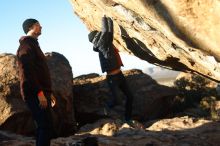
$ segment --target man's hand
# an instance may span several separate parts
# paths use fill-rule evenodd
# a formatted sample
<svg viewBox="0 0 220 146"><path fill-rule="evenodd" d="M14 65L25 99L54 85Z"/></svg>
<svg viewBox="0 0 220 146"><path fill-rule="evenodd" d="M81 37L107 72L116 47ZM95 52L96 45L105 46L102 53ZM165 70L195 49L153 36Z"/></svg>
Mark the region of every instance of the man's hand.
<svg viewBox="0 0 220 146"><path fill-rule="evenodd" d="M53 108L56 104L56 99L52 93L51 95L51 105Z"/></svg>
<svg viewBox="0 0 220 146"><path fill-rule="evenodd" d="M45 96L44 95L43 91L41 91L38 95L39 104L41 108L46 108L47 106L47 100Z"/></svg>

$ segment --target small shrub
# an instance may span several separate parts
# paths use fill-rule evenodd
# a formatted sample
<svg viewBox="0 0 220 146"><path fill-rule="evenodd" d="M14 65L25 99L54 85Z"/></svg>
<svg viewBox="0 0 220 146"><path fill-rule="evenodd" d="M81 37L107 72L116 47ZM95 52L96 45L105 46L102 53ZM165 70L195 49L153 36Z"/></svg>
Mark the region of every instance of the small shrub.
<svg viewBox="0 0 220 146"><path fill-rule="evenodd" d="M187 108L192 107L200 108L204 111L204 115L208 114L207 113L211 114L211 105L213 102L213 101L217 100L218 95L217 97L216 89L213 87L209 87L209 86L213 81L210 80L198 75L192 75L190 79L189 77L188 79L183 77L179 79L174 82L174 86L179 92L178 98L176 100L180 101L179 102L178 110L182 111Z"/></svg>

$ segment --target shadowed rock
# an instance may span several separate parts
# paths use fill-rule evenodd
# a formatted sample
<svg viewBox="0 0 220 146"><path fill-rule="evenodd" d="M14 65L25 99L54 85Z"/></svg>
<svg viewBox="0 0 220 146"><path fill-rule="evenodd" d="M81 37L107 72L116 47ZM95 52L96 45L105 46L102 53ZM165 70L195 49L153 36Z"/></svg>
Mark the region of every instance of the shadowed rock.
<svg viewBox="0 0 220 146"><path fill-rule="evenodd" d="M143 121L156 118L163 117L171 113L172 113L172 109L175 104L174 99L178 92L173 88L165 86L159 84L149 76L143 73L139 70L130 70L123 72L130 87L134 95L133 112L133 118ZM105 115L104 109L106 100L113 97L106 82L106 76L93 76L89 75L87 76L82 76L74 78L73 82L74 88L73 87L74 97L74 106L76 109L76 115L78 122L82 124L89 123L93 122L99 119L104 117ZM123 93L119 91L121 96L117 99L118 105L113 108L113 109L109 111L108 116L115 119L122 118L124 114L124 110L125 98Z"/></svg>
<svg viewBox="0 0 220 146"><path fill-rule="evenodd" d="M171 119L164 119L154 123L153 125L145 129L141 129L133 128L126 124L120 123L116 121L107 119L98 121L93 124L87 125L83 128L83 132L80 132L76 135L64 138L63 137L51 140L51 146L73 146L79 144L87 146L119 146L123 145L128 146L165 146L178 145L196 146L194 145L203 146L216 146L219 144L220 124L219 122L212 122L208 120L191 118L189 117L178 117ZM8 138L13 139L2 142L0 141L0 146L34 146L34 140L30 140L30 138L22 137L4 133L0 131L3 136L7 135Z"/></svg>
<svg viewBox="0 0 220 146"><path fill-rule="evenodd" d="M71 0L76 16L77 14L89 30L100 30L101 26L101 19L104 14L107 16L112 17L114 21L114 44L119 50L136 56L150 63L174 70L189 72L200 74L213 80L220 81L220 67L219 63L220 57L220 32L218 31L220 28L220 24L218 21L220 17L219 11L220 7L220 0L214 0L210 1L206 0L181 1L177 0Z"/></svg>
<svg viewBox="0 0 220 146"><path fill-rule="evenodd" d="M34 129L35 127L30 112L26 106L20 95L19 83L18 74L16 63L16 59L15 55L9 54L1 54L0 57L0 91L0 129L5 130L11 131L17 133L26 135L30 135L34 134ZM54 94L57 99L57 104L53 111L53 115L55 122L55 128L57 136L73 134L75 131L75 124L76 126L74 115L73 107L72 103L73 101L72 84L72 71L71 67L65 57L60 54L52 52L54 53L48 53L47 56L48 63L51 74L52 81Z"/></svg>

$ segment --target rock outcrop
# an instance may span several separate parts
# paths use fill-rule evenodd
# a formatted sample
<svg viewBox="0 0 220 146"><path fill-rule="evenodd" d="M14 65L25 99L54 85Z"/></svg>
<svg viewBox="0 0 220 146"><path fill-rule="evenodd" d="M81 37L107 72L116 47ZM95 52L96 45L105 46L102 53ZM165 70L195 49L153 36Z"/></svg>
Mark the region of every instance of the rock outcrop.
<svg viewBox="0 0 220 146"><path fill-rule="evenodd" d="M35 127L30 112L26 106L20 95L20 91L19 84L17 68L16 63L16 59L15 55L9 54L1 54L0 57L0 118L0 129L9 131L21 134L28 135L34 134L34 129ZM57 99L57 106L55 106L53 114L55 122L56 131L58 135L66 135L73 134L75 129L75 121L72 102L73 98L72 85L72 71L71 67L65 57L60 54L52 52L47 54L47 58L52 80L54 94Z"/></svg>
<svg viewBox="0 0 220 146"><path fill-rule="evenodd" d="M177 0L71 0L76 15L78 15L88 28L90 31L95 29L100 30L101 21L101 17L105 14L114 20L114 44L120 50L134 55L153 64L165 67L173 70L197 73L219 82L220 80L220 66L218 62L220 61L220 32L219 34L220 25L219 21L220 17L219 11L220 7L220 0L185 0L181 1Z"/></svg>
<svg viewBox="0 0 220 146"><path fill-rule="evenodd" d="M191 118L184 116L186 117L181 117L169 119L164 119L157 122L155 121L152 126L141 129L137 128L112 120L107 119L98 121L96 123L84 126L80 132L73 136L62 138L53 139L50 146L72 146L76 145L95 146L135 146L177 146L215 146L219 145L220 139L219 140L220 128L220 122L213 122L208 120ZM18 135L14 135L3 132L0 131L0 137L6 137L7 140L3 141L0 141L0 146L34 146L34 140L26 137L22 137Z"/></svg>
<svg viewBox="0 0 220 146"><path fill-rule="evenodd" d="M145 74L139 70L130 70L123 72L134 96L133 105L133 118L141 121L145 121L151 119L159 118L164 117L171 113L175 104L175 97L178 91L171 87L160 85L154 80L149 76ZM82 125L86 123L94 122L99 119L105 117L105 113L104 109L105 107L105 103L112 95L107 84L106 80L106 76L100 76L96 74L92 74L88 75L85 75L74 78L73 82L74 88L73 87L74 96L74 106L76 109L76 118ZM120 99L117 99L118 103L113 109L108 111L108 116L114 119L121 118L124 116L124 110L125 98L121 91Z"/></svg>
<svg viewBox="0 0 220 146"><path fill-rule="evenodd" d="M65 57L55 52L46 54L52 78L54 93L59 103L54 110L54 115L56 126L56 130L64 135L67 133L62 133L67 130L68 133L73 131L75 122L73 109L75 108L77 113L76 117L80 117L87 116L87 120L77 133L72 133L72 136L55 138L51 142L51 146L71 146L75 145L96 146L119 146L123 145L130 146L147 146L156 145L160 146L181 145L217 146L220 142L219 138L220 130L220 123L198 117L181 116L172 118L164 119L148 120L165 116L171 112L170 110L175 103L173 100L176 94L176 90L170 87L160 85L150 77L139 70L132 70L123 72L135 96L134 103L134 118L145 119L142 123L136 122L132 125L128 125L121 120L121 115L124 109L122 101L120 106L114 108L107 117L103 113L103 103L106 98L112 98L105 80L105 76L100 76L96 74L85 75L72 79L71 67ZM27 137L7 132L9 130L16 133L25 134L33 132L33 122L29 112L21 98L19 92L19 83L17 73L15 56L11 54L2 54L0 57L0 81L0 110L1 114L0 127L0 146L34 146L35 142L34 137ZM219 101L214 106L215 110L219 112ZM93 121L89 121L89 116L91 116ZM72 99L74 90L74 101ZM72 84L74 87L72 91ZM119 102L124 100L119 100Z"/></svg>
<svg viewBox="0 0 220 146"><path fill-rule="evenodd" d="M0 54L0 116L0 128L2 129L20 133L21 134L28 134L33 133L34 126L33 121L30 117L31 117L31 115L22 99L20 95L19 81L18 76L18 72L16 64L16 59L15 55L9 54Z"/></svg>
<svg viewBox="0 0 220 146"><path fill-rule="evenodd" d="M72 69L70 65L68 60L61 54L54 52L50 53L46 53L45 56L46 54L47 61L51 76L53 93L55 96L57 100L57 104L54 109L55 115L55 125L57 125L55 129L56 129L59 137L59 135L66 136L72 134L76 131L76 124L73 103L72 81L73 78Z"/></svg>

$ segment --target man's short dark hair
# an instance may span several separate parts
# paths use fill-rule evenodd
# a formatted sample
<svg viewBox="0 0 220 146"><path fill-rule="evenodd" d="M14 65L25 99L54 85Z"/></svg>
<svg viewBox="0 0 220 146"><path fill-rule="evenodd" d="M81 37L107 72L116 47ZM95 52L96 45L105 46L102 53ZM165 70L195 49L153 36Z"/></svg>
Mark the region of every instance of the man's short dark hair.
<svg viewBox="0 0 220 146"><path fill-rule="evenodd" d="M26 34L27 34L31 26L32 27L36 22L37 24L38 20L30 18L28 19L27 19L24 21L22 27L23 25L23 29L25 33Z"/></svg>

